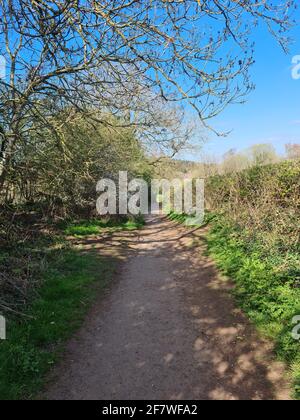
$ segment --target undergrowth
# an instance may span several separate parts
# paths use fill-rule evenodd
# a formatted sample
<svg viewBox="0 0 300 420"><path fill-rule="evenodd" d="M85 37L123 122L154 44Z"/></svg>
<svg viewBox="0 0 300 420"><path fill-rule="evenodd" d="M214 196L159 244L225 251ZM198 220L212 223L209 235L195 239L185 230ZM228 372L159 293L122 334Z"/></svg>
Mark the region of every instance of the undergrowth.
<svg viewBox="0 0 300 420"><path fill-rule="evenodd" d="M7 319L7 339L0 341L0 400L13 400L34 398L41 390L48 372L58 359L66 341L79 327L92 303L111 279L117 262L114 258L101 257L96 252L90 251L87 255L74 248L65 239L65 235L83 235L100 233L102 229L119 230L136 229L142 225L142 220L118 222L104 222L93 220L64 224L64 229L53 234L41 234L32 241L23 239L16 242L14 247L8 245L0 250L0 273L5 273L2 284L0 281L1 293L0 304L5 300L5 306L1 306L0 311Z"/></svg>
<svg viewBox="0 0 300 420"><path fill-rule="evenodd" d="M293 318L300 315L300 232L299 225L300 203L300 160L294 160L272 165L253 167L247 170L222 176L211 177L206 184L206 199L208 207L215 216L211 220L212 228L208 236L208 249L220 268L236 282L235 295L240 305L263 334L274 340L277 356L289 365L295 382L295 397L300 399L300 342L292 338Z"/></svg>
<svg viewBox="0 0 300 420"><path fill-rule="evenodd" d="M205 223L209 222L211 227L207 237L208 251L222 271L235 282L234 294L237 302L263 335L273 340L277 356L289 366L294 380L294 397L300 400L300 340L293 338L292 333L295 327L293 318L300 315L300 245L299 237L300 191L300 161L288 161L275 165L259 166L237 173L209 178L206 183L206 204L210 210L206 215ZM171 213L170 218L184 224L186 216Z"/></svg>
<svg viewBox="0 0 300 420"><path fill-rule="evenodd" d="M63 226L65 234L69 236L81 236L98 235L105 231L111 232L123 230L127 231L139 229L144 225L144 219L140 216L133 219L125 219L121 221L117 221L112 219L102 220L100 219L86 220L75 222L65 223Z"/></svg>
<svg viewBox="0 0 300 420"><path fill-rule="evenodd" d="M246 231L231 224L223 217L215 217L212 222L212 227L207 237L209 253L213 256L218 266L224 273L235 281L235 286L234 294L239 304L262 333L275 342L275 350L278 357L290 366L295 383L295 397L300 399L300 342L295 340L292 336L293 325L292 321L293 317L300 314L300 288L295 286L295 276L300 276L299 263L299 254L282 255L275 249L267 254L263 252L260 240L249 240L249 236ZM290 263L287 269L285 262L287 257Z"/></svg>

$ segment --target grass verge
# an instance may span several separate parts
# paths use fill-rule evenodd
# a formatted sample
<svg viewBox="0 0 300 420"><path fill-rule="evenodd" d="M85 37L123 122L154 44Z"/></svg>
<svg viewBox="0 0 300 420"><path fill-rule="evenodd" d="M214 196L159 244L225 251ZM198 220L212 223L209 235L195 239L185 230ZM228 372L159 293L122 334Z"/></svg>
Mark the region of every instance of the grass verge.
<svg viewBox="0 0 300 420"><path fill-rule="evenodd" d="M116 260L109 258L104 258L91 251L86 255L73 248L61 237L50 240L44 238L40 241L35 240L33 244L22 244L14 250L8 250L10 257L14 261L12 252L30 255L32 264L39 265L40 271L36 270L30 281L36 283L31 289L25 305L21 307L23 316L18 316L16 312L5 314L7 319L7 340L0 341L0 400L8 400L31 399L42 389L47 373L53 364L57 361L66 341L80 326L89 308L99 293L111 280L116 264ZM65 233L76 232L81 235L90 234L96 225L98 235L102 226L101 222L90 221L84 221L66 226ZM109 228L113 230L135 229L141 226L141 221L135 222L125 222L119 225L115 224Z"/></svg>
<svg viewBox="0 0 300 420"><path fill-rule="evenodd" d="M234 280L236 286L234 292L237 301L244 311L254 323L262 334L275 342L275 348L278 358L286 362L291 369L295 384L294 391L294 397L300 400L300 341L295 340L292 336L292 331L295 326L292 322L293 317L300 314L300 289L295 280L299 274L299 254L293 253L283 255L275 248L267 253L260 241L253 238L249 241L249 236L246 231L231 224L223 217L216 217L211 220L211 229L207 238L209 254L213 257L220 269L228 276Z"/></svg>
<svg viewBox="0 0 300 420"><path fill-rule="evenodd" d="M275 247L271 250L266 250L259 239L250 234L246 230L231 223L223 216L207 213L205 218L204 225L209 224L211 228L207 236L208 254L213 257L219 269L236 283L233 294L238 304L256 326L262 335L272 340L275 344L275 351L278 359L285 362L290 368L294 382L294 397L300 400L300 341L295 340L292 336L292 332L295 326L292 321L294 317L300 315L300 284L299 253L296 248L291 250L289 254L282 253L280 247ZM185 223L186 215L170 212L169 218L180 223Z"/></svg>
<svg viewBox="0 0 300 420"><path fill-rule="evenodd" d="M144 225L144 220L142 217L138 217L135 219L131 219L120 222L109 219L105 220L98 220L98 219L86 221L81 221L68 223L63 226L64 231L65 235L79 237L85 236L96 235L100 234L104 231L114 232L117 231L129 231L139 229Z"/></svg>

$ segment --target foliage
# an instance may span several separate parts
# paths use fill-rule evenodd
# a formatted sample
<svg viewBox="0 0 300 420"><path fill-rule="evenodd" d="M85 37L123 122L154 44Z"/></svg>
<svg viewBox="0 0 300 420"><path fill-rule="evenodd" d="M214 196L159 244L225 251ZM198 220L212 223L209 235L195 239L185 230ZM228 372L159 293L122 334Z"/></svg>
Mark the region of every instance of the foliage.
<svg viewBox="0 0 300 420"><path fill-rule="evenodd" d="M111 219L103 220L94 219L94 220L83 221L68 223L64 231L66 235L82 236L99 235L103 231L108 232L112 232L121 230L126 231L135 230L139 229L144 225L144 221L141 216L134 219L129 219L125 218L122 222Z"/></svg>
<svg viewBox="0 0 300 420"><path fill-rule="evenodd" d="M11 276L9 285L4 281L0 284L1 292L0 311L7 317L7 341L0 341L0 400L33 398L44 384L45 375L57 360L66 341L80 326L92 302L111 279L117 262L114 258L103 257L92 251L87 254L72 248L64 238L64 234L88 235L98 233L103 229L110 232L117 230L132 230L142 226L143 219L120 221L88 221L61 223L60 227L63 231L60 236L54 235L44 235L31 241L17 244L15 249L0 250L0 272L6 272ZM6 303L5 308L1 305L3 298Z"/></svg>
<svg viewBox="0 0 300 420"><path fill-rule="evenodd" d="M146 177L150 170L146 160L141 146L131 128L117 128L117 120L110 118L110 127L105 127L98 123L91 124L75 113L71 108L68 112L73 113L73 120L65 122L65 116L61 113L56 119L60 126L61 134L64 139L63 150L57 147L57 140L50 131L44 130L38 135L32 135L24 145L16 153L6 179L6 188L2 196L5 203L18 204L34 203L42 205L45 214L52 217L58 215L65 217L72 215L80 214L84 217L88 217L95 212L96 192L96 183L103 178L116 179L120 170L127 171L130 177L137 176Z"/></svg>
<svg viewBox="0 0 300 420"><path fill-rule="evenodd" d="M287 161L280 164L261 167L257 166L243 172L222 177L218 176L208 180L206 193L210 209L217 215L211 219L212 228L208 236L208 248L222 270L236 282L235 294L241 306L263 333L274 339L278 356L290 365L295 379L295 394L299 398L300 359L299 342L292 338L292 318L296 315L300 315L300 263L299 254L300 168L300 161Z"/></svg>
<svg viewBox="0 0 300 420"><path fill-rule="evenodd" d="M5 182L15 156L32 135L49 130L56 139L58 147L64 155L64 137L52 116L61 112L66 113L70 107L75 109L87 120L107 124L104 114L115 115L123 127L141 128L144 137L160 139L168 129L168 125L160 120L162 104L185 101L197 114L202 124L207 126L207 120L222 111L227 104L242 101L243 96L253 87L249 79L249 67L254 63L253 56L254 51L250 33L258 22L265 25L285 49L288 43L286 32L291 28L293 13L297 3L293 0L287 0L281 4L229 2L225 3L209 0L205 2L167 2L163 0L152 2L142 2L135 0L127 2L101 0L84 2L55 0L48 2L28 0L0 1L0 48L7 65L7 80L0 77L0 192ZM164 137L172 143L177 143L176 134Z"/></svg>
<svg viewBox="0 0 300 420"><path fill-rule="evenodd" d="M270 249L267 256L263 249L260 241L251 240L242 228L238 228L231 224L223 217L213 219L213 226L208 236L208 249L220 268L235 281L236 287L234 293L240 305L250 318L258 327L262 333L274 340L277 355L291 366L295 382L295 391L300 387L300 343L292 338L291 332L293 328L292 321L293 317L300 314L300 288L294 285L296 278L300 279L299 254L291 253L287 256L281 255L277 249ZM300 394L295 393L300 399ZM285 267L289 263L289 268Z"/></svg>
<svg viewBox="0 0 300 420"><path fill-rule="evenodd" d="M226 176L215 176L206 181L206 189L207 207L211 209L225 214L233 222L247 230L250 240L252 236L260 240L265 249L273 246L278 248L282 254L293 252L299 252L299 238L300 184L300 161L286 161L279 164L253 167L248 170Z"/></svg>
<svg viewBox="0 0 300 420"><path fill-rule="evenodd" d="M44 276L42 287L37 291L37 295L26 311L23 319L10 319L7 326L7 340L0 342L0 395L2 400L26 398L31 397L39 390L43 383L45 374L57 359L63 343L79 326L91 303L99 290L105 286L111 277L114 265L111 261L107 261L92 254L86 255L80 255L72 250L65 250L52 255L52 260Z"/></svg>

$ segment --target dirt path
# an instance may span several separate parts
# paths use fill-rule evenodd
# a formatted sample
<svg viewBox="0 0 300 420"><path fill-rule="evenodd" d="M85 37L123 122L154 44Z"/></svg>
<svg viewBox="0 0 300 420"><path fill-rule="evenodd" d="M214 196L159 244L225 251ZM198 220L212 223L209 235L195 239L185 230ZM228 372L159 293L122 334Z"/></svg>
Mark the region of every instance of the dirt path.
<svg viewBox="0 0 300 420"><path fill-rule="evenodd" d="M283 366L273 360L270 346L259 338L241 312L236 308L228 290L231 286L220 277L211 261L203 255L203 239L201 230L185 235L187 231L182 227L161 217L151 217L144 229L139 233L116 234L101 241L85 240L84 247L97 247L101 253L114 251L115 255L125 259L115 282L91 312L82 329L68 345L64 362L54 370L52 381L45 396L49 399L207 399L288 399L289 391L283 373Z"/></svg>

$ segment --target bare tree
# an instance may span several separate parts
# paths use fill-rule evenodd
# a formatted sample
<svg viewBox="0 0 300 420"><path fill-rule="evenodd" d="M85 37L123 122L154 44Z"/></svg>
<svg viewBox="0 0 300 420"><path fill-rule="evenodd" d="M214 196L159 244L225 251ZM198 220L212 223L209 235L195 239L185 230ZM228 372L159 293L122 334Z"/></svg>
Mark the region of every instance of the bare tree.
<svg viewBox="0 0 300 420"><path fill-rule="evenodd" d="M120 125L135 124L146 125L145 120L131 118L140 110L140 102L132 100L146 90L156 97L169 102L187 102L197 113L203 125L208 125L208 119L220 113L228 103L240 101L252 86L248 76L248 70L253 61L253 48L249 36L251 29L259 20L264 21L284 48L287 41L284 34L291 24L290 17L294 2L290 0L278 5L276 1L256 0L185 0L51 0L0 0L0 52L6 57L8 78L0 80L0 190L3 185L15 152L27 140L30 133L49 126L57 136L57 141L64 154L65 149L59 128L51 123L52 110L64 109L71 105L90 118L100 121L103 113L112 112L120 118Z"/></svg>
<svg viewBox="0 0 300 420"><path fill-rule="evenodd" d="M300 144L295 143L293 144L290 143L285 145L286 153L288 159L300 159Z"/></svg>
<svg viewBox="0 0 300 420"><path fill-rule="evenodd" d="M238 153L235 149L231 149L223 155L223 160L221 165L222 167L222 172L226 174L229 173L239 172L247 168L251 165L250 159L248 157L246 153Z"/></svg>
<svg viewBox="0 0 300 420"><path fill-rule="evenodd" d="M250 147L247 152L251 160L252 165L262 166L263 165L271 164L277 162L279 158L278 157L275 148L272 144L257 144Z"/></svg>

